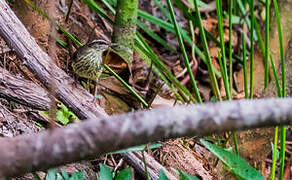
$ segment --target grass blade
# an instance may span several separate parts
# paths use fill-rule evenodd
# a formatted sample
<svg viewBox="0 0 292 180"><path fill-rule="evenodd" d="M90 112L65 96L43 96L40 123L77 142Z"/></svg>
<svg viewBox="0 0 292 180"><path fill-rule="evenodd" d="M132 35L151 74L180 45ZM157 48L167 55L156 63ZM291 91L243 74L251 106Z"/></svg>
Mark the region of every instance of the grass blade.
<svg viewBox="0 0 292 180"><path fill-rule="evenodd" d="M158 42L160 44L170 51L175 52L176 52L175 48L174 48L167 44L167 42L159 36L153 32L152 31L149 27L148 29L148 26L141 22L142 21L137 20L137 25L152 38Z"/></svg>
<svg viewBox="0 0 292 180"><path fill-rule="evenodd" d="M269 3L270 5L269 0L266 0L265 5L266 18L265 23L266 27L265 25L265 74L264 78L265 84L264 83L265 87L266 89L268 85L268 80L269 66L268 62L269 56Z"/></svg>
<svg viewBox="0 0 292 180"><path fill-rule="evenodd" d="M148 105L146 101L127 83L117 74L108 66L105 64L104 63L104 68L108 71L117 79L133 94L143 105L144 107L148 107Z"/></svg>
<svg viewBox="0 0 292 180"><path fill-rule="evenodd" d="M165 66L157 56L151 49L147 43L143 40L142 36L138 33L137 35L138 35L140 41L137 41L137 38L135 42L136 47L142 50L145 54L146 55L151 59L156 67L167 77L180 89L188 96L189 96L192 101L195 102L195 101L191 94L186 87L183 86L175 77L171 72L169 72Z"/></svg>
<svg viewBox="0 0 292 180"><path fill-rule="evenodd" d="M277 90L278 97L282 97L281 93L281 89L278 78L276 70L273 59L271 53L270 54L270 59L272 67L273 75L274 75L275 83Z"/></svg>
<svg viewBox="0 0 292 180"><path fill-rule="evenodd" d="M155 17L148 13L143 11L138 11L138 16L139 16L144 19L159 26L160 27L166 29L168 31L173 32L171 33L176 33L173 25L160 19ZM182 36L186 42L190 45L194 44L193 43L191 39L188 35L188 32L180 28L179 27ZM206 57L202 52L196 45L195 48L195 52L201 57L202 61L206 64L208 64ZM218 77L219 75L219 73L216 69L215 72Z"/></svg>
<svg viewBox="0 0 292 180"><path fill-rule="evenodd" d="M232 97L233 80L233 76L232 78L233 73L233 69L231 68L233 68L232 57L232 12L233 0L228 0L229 4L228 4L229 26L229 81L230 93Z"/></svg>
<svg viewBox="0 0 292 180"><path fill-rule="evenodd" d="M250 63L250 94L249 98L252 99L253 97L253 75L254 55L254 26L255 15L254 14L254 0L250 0L250 5L251 21L251 46Z"/></svg>
<svg viewBox="0 0 292 180"><path fill-rule="evenodd" d="M246 11L244 6L242 2L242 0L238 0L236 1L240 10L241 14L245 17L244 19L246 22L248 26L248 27L254 36L255 41L259 40L258 39L255 31L253 30L252 32L252 24L249 18L248 17L247 15L246 17ZM250 13L251 11L251 6L250 8Z"/></svg>
<svg viewBox="0 0 292 180"><path fill-rule="evenodd" d="M98 6L94 1L95 0L83 0L84 5L85 4L91 9L100 15L106 20L110 23L112 24L114 23L106 14L103 9Z"/></svg>
<svg viewBox="0 0 292 180"><path fill-rule="evenodd" d="M197 0L194 0L194 2L196 13L198 19L200 32L201 39L203 40L203 44L204 50L206 54L207 60L207 64L209 75L211 82L212 89L217 100L221 100L221 98L218 86L217 80L215 75L214 70L212 63L211 58L209 51L205 34L205 31L203 27L201 18L200 13L198 9L198 7Z"/></svg>
<svg viewBox="0 0 292 180"><path fill-rule="evenodd" d="M264 58L265 56L265 44L262 37L261 32L261 30L258 24L257 19L255 19L255 30L258 37L258 39L259 45L263 55Z"/></svg>
<svg viewBox="0 0 292 180"><path fill-rule="evenodd" d="M273 160L271 174L271 180L274 180L275 178L276 165L277 159L277 152L278 136L278 126L275 127L274 139L273 154Z"/></svg>
<svg viewBox="0 0 292 180"><path fill-rule="evenodd" d="M223 3L219 0L216 0L216 5L217 17L219 33L220 41L220 49L221 47L222 58L220 58L220 53L218 53L218 58L220 63L222 60L222 68L220 68L221 70L221 74L223 79L224 85L225 90L227 99L230 100L231 100L230 90L228 81L227 68L226 61L225 48L224 35L222 21L222 14L221 3Z"/></svg>
<svg viewBox="0 0 292 180"><path fill-rule="evenodd" d="M245 35L243 32L242 36L243 34L242 38L243 56L243 64L244 80L244 85L245 99L248 99L248 88L247 73L247 66L246 51L246 44L245 39Z"/></svg>
<svg viewBox="0 0 292 180"><path fill-rule="evenodd" d="M285 65L284 52L282 36L282 32L280 19L280 15L277 1L275 0L273 0L275 11L277 21L278 29L279 41L280 47L281 61L282 85L282 92L281 94L282 98L286 97L286 91L285 86L286 88L285 77ZM286 128L285 126L281 126L280 129L280 148L281 146L280 153L280 164L279 175L279 179L281 179L283 178L285 162L285 153L286 135Z"/></svg>
<svg viewBox="0 0 292 180"><path fill-rule="evenodd" d="M186 65L187 70L190 77L191 82L193 86L197 100L201 105L202 101L197 85L191 68L190 65L188 58L183 42L181 33L175 17L174 11L171 3L170 0L167 0L167 2L171 16L172 20L173 23L176 31L176 33L178 37L179 44L183 53L184 61Z"/></svg>
<svg viewBox="0 0 292 180"><path fill-rule="evenodd" d="M159 8L163 14L167 17L170 22L172 22L171 16L167 9L165 8L164 7L159 0L154 0L155 5L158 7L159 7Z"/></svg>

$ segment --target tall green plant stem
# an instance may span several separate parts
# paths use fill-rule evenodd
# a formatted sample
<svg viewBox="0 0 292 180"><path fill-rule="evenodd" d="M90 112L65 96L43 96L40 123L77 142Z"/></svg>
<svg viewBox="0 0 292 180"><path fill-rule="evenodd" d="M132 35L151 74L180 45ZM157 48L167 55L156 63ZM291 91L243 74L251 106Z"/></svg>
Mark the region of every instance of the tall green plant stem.
<svg viewBox="0 0 292 180"><path fill-rule="evenodd" d="M244 85L245 99L248 99L248 88L247 73L247 66L246 51L246 47L245 38L245 34L243 33L242 39L243 55L243 64L244 80Z"/></svg>
<svg viewBox="0 0 292 180"><path fill-rule="evenodd" d="M216 7L217 15L218 25L220 41L221 53L222 53L222 57L223 58L219 58L220 63L222 59L222 63L223 67L221 70L221 74L223 79L224 85L225 90L227 99L230 100L231 100L230 90L229 87L227 71L226 58L225 51L224 36L223 32L222 11L221 4L222 4L221 0L216 0ZM217 55L220 57L220 53Z"/></svg>
<svg viewBox="0 0 292 180"><path fill-rule="evenodd" d="M201 105L202 101L198 88L197 87L197 86L192 70L190 66L189 60L184 46L182 36L178 25L176 20L173 8L171 3L170 0L167 0L167 2L169 9L172 21L174 25L176 31L177 37L178 35L179 44L183 53L184 61L186 65L188 73L190 77L192 85L193 85L193 89L194 89L197 100Z"/></svg>
<svg viewBox="0 0 292 180"><path fill-rule="evenodd" d="M275 128L274 138L273 153L272 169L271 172L271 180L274 180L275 178L276 167L277 157L277 153L278 137L278 129L279 129L277 125ZM276 68L275 68L271 53L268 55L270 55L270 59L272 67L274 77L276 86L277 88L278 97L281 97L281 89L279 84L278 77L276 72Z"/></svg>
<svg viewBox="0 0 292 180"><path fill-rule="evenodd" d="M281 95L283 99L286 95L286 91L285 86L286 88L285 77L285 69L284 52L282 36L282 31L281 26L279 9L278 4L276 0L273 0L275 11L277 22L278 28L279 42L280 46L281 64L282 83L282 93ZM283 179L284 170L285 162L285 152L286 134L286 128L285 126L281 126L280 129L280 148L281 146L280 155L280 164L279 175L279 179Z"/></svg>
<svg viewBox="0 0 292 180"><path fill-rule="evenodd" d="M217 80L215 75L214 70L212 63L211 58L208 47L205 32L202 23L200 13L198 7L198 5L197 0L194 0L195 9L199 25L200 35L202 39L203 43L203 47L207 58L207 66L209 75L211 82L212 89L216 98L219 100L221 100L221 98L218 86Z"/></svg>
<svg viewBox="0 0 292 180"><path fill-rule="evenodd" d="M226 77L222 79L226 79L224 80L225 84L227 79L228 79L227 71L228 70L224 69L224 67L221 56L220 51L218 51L218 57L219 61L220 69L222 73L222 77ZM233 140L236 154L238 154L238 150L237 139L236 132L232 132ZM225 90L226 94L228 94L229 90L227 87ZM231 100L231 96L229 95L227 95L227 99L230 100ZM227 83L228 85L228 82Z"/></svg>
<svg viewBox="0 0 292 180"><path fill-rule="evenodd" d="M254 0L250 0L250 5L251 21L251 46L250 63L250 94L249 98L252 99L253 97L253 68L254 62L253 64L254 58L254 32L253 34L254 30L255 23L254 6Z"/></svg>
<svg viewBox="0 0 292 180"><path fill-rule="evenodd" d="M230 93L232 97L233 78L232 76L233 72L233 69L232 71L233 66L231 65L233 65L232 60L232 12L233 0L229 0L228 2L229 2L228 6L229 22L229 81L230 85L229 83Z"/></svg>
<svg viewBox="0 0 292 180"><path fill-rule="evenodd" d="M273 160L271 174L271 180L274 180L275 178L276 165L277 159L277 152L278 136L278 126L275 127L274 139L273 154L273 158L272 156Z"/></svg>
<svg viewBox="0 0 292 180"><path fill-rule="evenodd" d="M217 13L218 25L220 41L220 45L222 54L222 59L219 51L218 53L218 57L220 65L221 72L223 80L227 99L230 100L232 99L230 85L228 82L228 76L226 59L225 50L224 37L222 17L222 1L220 0L216 0L216 9ZM233 139L235 148L235 151L238 155L238 150L236 133L234 132L232 132ZM231 58L231 63L229 64L232 64L232 59L231 46L231 42L230 40L229 49L229 58ZM229 26L233 23L231 22L230 22ZM231 77L232 75L232 71L230 73ZM229 33L229 39L231 36Z"/></svg>
<svg viewBox="0 0 292 180"><path fill-rule="evenodd" d="M133 59L134 41L136 34L136 24L138 8L138 0L118 0L117 2L115 19L114 28L113 38L112 41L119 44L119 46L115 46L114 50L118 52L124 59L130 65Z"/></svg>
<svg viewBox="0 0 292 180"><path fill-rule="evenodd" d="M265 26L266 24L265 31L265 74L264 79L265 77L264 81L265 81L264 87L267 88L268 84L268 80L269 66L268 62L269 56L269 3L270 5L269 0L266 0L265 8L266 16L266 21Z"/></svg>

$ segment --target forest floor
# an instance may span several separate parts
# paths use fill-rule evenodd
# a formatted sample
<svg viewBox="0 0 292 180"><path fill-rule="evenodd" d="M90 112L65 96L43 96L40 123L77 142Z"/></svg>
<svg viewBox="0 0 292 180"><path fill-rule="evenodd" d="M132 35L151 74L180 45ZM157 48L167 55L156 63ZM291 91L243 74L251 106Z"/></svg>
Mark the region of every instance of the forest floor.
<svg viewBox="0 0 292 180"><path fill-rule="evenodd" d="M78 1L74 1L67 23L64 16L68 10L68 2L64 0L53 1L43 0L38 2L37 6L47 12L54 22L50 22L23 1L18 1L11 5L16 14L42 49L46 52L63 71L76 79L76 83L84 84L87 80L80 78L76 78L71 67L71 56L76 49L68 39L60 32L54 30L56 23L61 25L81 42L87 42L94 38L103 39L110 41L113 28L102 18L89 10L87 6ZM157 142L164 146L146 151L152 156L170 172L175 176L177 176L173 169L179 170L202 179L236 179L225 166L201 144L198 137L173 139L165 142ZM152 108L167 106L171 107L178 103L169 89L158 79L139 55L135 51L133 63L130 68L132 74L122 74L128 81L144 98L149 100L153 99ZM22 134L33 133L52 127L51 122L38 111L5 99L0 98L0 103L4 113L12 117L13 121L4 120L0 116L0 131L2 137L12 137ZM254 167L261 170L263 175L268 175L271 169L272 161L272 154L271 141L273 143L274 129L263 129L238 133L240 155ZM99 105L110 115L141 109L141 105L123 85L113 77L105 76L98 81L98 94L96 95ZM172 52L162 47L138 28L137 30L142 33L161 60L165 63L171 72L186 86L191 90L191 84L189 80L181 53ZM99 172L99 163L104 163L112 169L120 170L131 165L126 161L122 155L105 155L89 162L84 162L60 167L70 173L80 170L86 171L87 178L96 177L95 173ZM21 76L34 82L39 83L32 73L26 68L11 49L0 38L0 66L16 76ZM205 103L213 100L207 68L198 55L191 64L201 94ZM218 39L218 27L214 2L209 2L210 9L202 10L204 28ZM238 61L233 61L234 79L234 86L233 99L244 99L242 64ZM179 46L176 35L144 20L152 31L161 36L172 47L179 51ZM290 168L292 164L292 138L290 128L288 128L286 149L287 165L285 171L285 179L291 179ZM162 19L167 19L152 1L140 1L139 8ZM232 43L233 53L240 54L241 38L242 32L247 33L244 29L235 25L232 37ZM234 146L229 133L210 136L204 138L215 143L221 142L226 148ZM117 57L110 57L109 66L119 73L128 69L127 64ZM213 65L220 73L216 44L210 41L208 43ZM188 29L188 21L178 9L176 9L178 24L184 29ZM254 86L256 90L255 98L265 96L259 84ZM224 18L224 37L228 43L228 21ZM65 49L56 42L56 37L66 42L69 48ZM221 95L225 96L223 80L219 79ZM134 166L135 179L143 179L144 177L136 171ZM33 175L29 174L18 179L31 179ZM191 58L191 47L187 46L188 53ZM258 67L257 72L263 72L263 67ZM57 126L64 125L60 122L52 123ZM195 34L198 35L198 28L194 28ZM40 176L44 176L43 172L38 172ZM155 93L160 86L160 92ZM289 53L286 57L292 57ZM262 61L260 56L258 61Z"/></svg>

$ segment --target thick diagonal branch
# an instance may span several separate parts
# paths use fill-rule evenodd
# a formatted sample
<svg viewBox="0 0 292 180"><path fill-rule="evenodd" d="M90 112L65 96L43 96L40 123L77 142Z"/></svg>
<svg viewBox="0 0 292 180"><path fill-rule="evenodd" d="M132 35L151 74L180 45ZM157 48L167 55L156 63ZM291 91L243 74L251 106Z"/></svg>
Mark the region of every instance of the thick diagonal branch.
<svg viewBox="0 0 292 180"><path fill-rule="evenodd" d="M40 86L30 81L25 79L22 77L18 77L13 75L9 72L0 67L0 98L4 98L8 100L14 101L20 104L30 107L34 109L43 110L49 110L50 108L51 100L49 97L49 93Z"/></svg>
<svg viewBox="0 0 292 180"><path fill-rule="evenodd" d="M271 126L292 124L292 98L280 99L271 99L232 101L217 103L210 103L201 105L181 106L182 107L156 109L149 111L142 111L109 117L98 121L93 119L74 124L64 128L56 129L29 136L21 136L11 139L0 139L0 162L6 162L0 164L0 176L6 177L19 175L28 172L52 167L84 159L89 159L108 152L140 144L166 139L185 136L204 135L226 131L247 129Z"/></svg>

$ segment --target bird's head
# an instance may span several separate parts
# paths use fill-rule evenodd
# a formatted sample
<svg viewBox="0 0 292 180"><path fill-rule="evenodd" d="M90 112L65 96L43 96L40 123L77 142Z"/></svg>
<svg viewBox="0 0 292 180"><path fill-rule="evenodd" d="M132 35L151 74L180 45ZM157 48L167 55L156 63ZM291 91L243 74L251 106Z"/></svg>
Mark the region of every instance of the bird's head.
<svg viewBox="0 0 292 180"><path fill-rule="evenodd" d="M97 50L104 51L108 49L111 45L111 43L107 41L99 39L98 40L94 40L86 45L89 46L87 47L93 48Z"/></svg>

